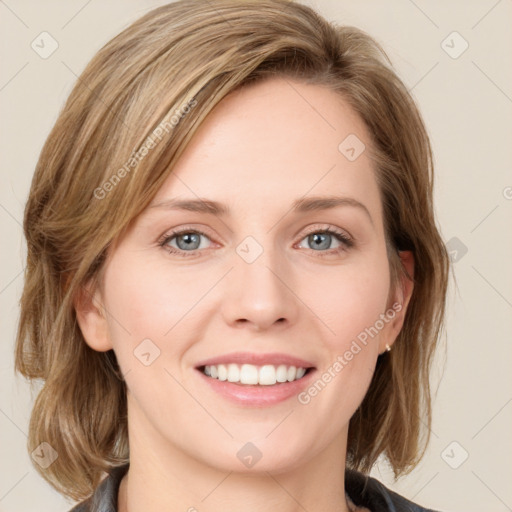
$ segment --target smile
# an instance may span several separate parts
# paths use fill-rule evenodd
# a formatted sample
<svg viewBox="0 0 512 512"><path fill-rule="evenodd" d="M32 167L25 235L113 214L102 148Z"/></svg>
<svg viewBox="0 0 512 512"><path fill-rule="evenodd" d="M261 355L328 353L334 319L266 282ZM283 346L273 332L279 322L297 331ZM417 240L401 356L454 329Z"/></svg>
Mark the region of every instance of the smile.
<svg viewBox="0 0 512 512"><path fill-rule="evenodd" d="M250 364L232 364L205 365L199 369L210 378L242 385L249 385L270 386L302 379L307 372L308 368L284 365L273 365L267 364L262 366L258 366Z"/></svg>
<svg viewBox="0 0 512 512"><path fill-rule="evenodd" d="M294 355L282 353L233 352L226 354L219 355L197 362L195 366L196 374L207 387L209 393L213 392L212 398L218 396L240 407L250 407L263 408L275 405L293 399L309 385L315 377L316 367L312 361Z"/></svg>

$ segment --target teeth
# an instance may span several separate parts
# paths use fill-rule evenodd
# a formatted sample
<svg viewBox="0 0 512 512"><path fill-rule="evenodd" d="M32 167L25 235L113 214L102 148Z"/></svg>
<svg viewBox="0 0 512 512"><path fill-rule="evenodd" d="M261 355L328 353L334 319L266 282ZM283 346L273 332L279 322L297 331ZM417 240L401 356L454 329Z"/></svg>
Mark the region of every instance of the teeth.
<svg viewBox="0 0 512 512"><path fill-rule="evenodd" d="M209 365L204 367L203 374L219 380L250 385L274 385L277 383L291 382L301 378L306 374L306 369L300 367L281 365L277 366L271 365L257 366L249 364L237 365L239 364L231 364L225 365L222 364L218 365Z"/></svg>
<svg viewBox="0 0 512 512"><path fill-rule="evenodd" d="M259 378L258 383L261 385L272 385L276 384L276 370L274 366L270 365L264 365L259 370Z"/></svg>
<svg viewBox="0 0 512 512"><path fill-rule="evenodd" d="M217 368L218 373L218 377L217 377L220 381L224 381L227 380L227 376L228 374L227 369L225 365L218 365ZM211 366L210 368L210 374L211 372ZM205 367L205 371L207 367Z"/></svg>
<svg viewBox="0 0 512 512"><path fill-rule="evenodd" d="M285 365L281 365L277 368L276 375L276 381L282 383L287 381L287 375L288 371L286 366Z"/></svg>
<svg viewBox="0 0 512 512"><path fill-rule="evenodd" d="M230 364L228 365L227 374L227 380L230 382L239 382L240 380L240 370L237 364Z"/></svg>
<svg viewBox="0 0 512 512"><path fill-rule="evenodd" d="M259 383L259 372L257 367L249 364L245 364L241 366L240 375L240 382L247 384L251 384L255 385Z"/></svg>

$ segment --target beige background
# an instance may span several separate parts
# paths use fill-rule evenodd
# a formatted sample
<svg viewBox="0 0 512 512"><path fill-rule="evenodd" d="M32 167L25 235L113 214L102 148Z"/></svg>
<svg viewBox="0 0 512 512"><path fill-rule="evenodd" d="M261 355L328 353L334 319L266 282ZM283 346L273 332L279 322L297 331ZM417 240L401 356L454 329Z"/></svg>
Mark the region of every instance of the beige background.
<svg viewBox="0 0 512 512"><path fill-rule="evenodd" d="M389 53L399 73L419 103L432 139L437 166L436 203L441 233L453 253L457 285L450 284L446 350L440 352L436 372L438 386L430 448L420 466L395 484L384 464L372 472L386 484L416 502L448 512L512 511L512 384L512 321L511 223L512 201L511 149L512 145L512 0L434 1L419 0L355 1L320 0L303 2L315 7L329 19L362 28L378 39ZM25 252L20 223L34 167L43 143L79 73L96 51L108 40L141 15L164 2L156 0L44 0L0 0L1 68L0 81L1 141L0 234L1 238L0 309L2 342L0 346L0 511L67 511L71 506L36 473L25 447L30 409L35 395L24 380L13 376L13 347ZM45 30L59 43L56 51L44 60L31 47L31 43Z"/></svg>

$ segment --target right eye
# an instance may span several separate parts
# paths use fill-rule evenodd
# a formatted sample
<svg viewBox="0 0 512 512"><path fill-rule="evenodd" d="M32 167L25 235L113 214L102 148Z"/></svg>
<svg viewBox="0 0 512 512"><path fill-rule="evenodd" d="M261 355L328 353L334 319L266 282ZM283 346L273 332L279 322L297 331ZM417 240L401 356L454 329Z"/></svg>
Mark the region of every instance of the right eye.
<svg viewBox="0 0 512 512"><path fill-rule="evenodd" d="M204 237L209 240L209 236L204 233L195 229L181 229L173 231L170 233L165 234L159 244L169 252L173 254L177 254L184 257L196 255L196 251L207 248L201 242L201 237Z"/></svg>

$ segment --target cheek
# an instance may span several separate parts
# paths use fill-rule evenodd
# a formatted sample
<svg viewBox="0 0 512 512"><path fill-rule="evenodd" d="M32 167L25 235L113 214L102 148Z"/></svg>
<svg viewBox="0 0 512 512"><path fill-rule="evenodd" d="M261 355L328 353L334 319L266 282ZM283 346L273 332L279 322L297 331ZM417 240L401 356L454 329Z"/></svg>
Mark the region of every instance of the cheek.
<svg viewBox="0 0 512 512"><path fill-rule="evenodd" d="M203 275L201 279L195 279L191 273L169 268L164 262L141 258L127 252L120 255L106 268L104 279L106 292L105 299L105 306L108 312L108 323L114 349L119 358L126 352L132 352L144 339L150 339L162 351L173 353L184 349L180 344L179 338L172 335L178 332L182 326L193 319L196 308L201 299L214 284L217 277ZM174 343L168 343L171 338Z"/></svg>
<svg viewBox="0 0 512 512"><path fill-rule="evenodd" d="M380 320L386 313L390 281L388 261L385 252L376 252L371 258L358 260L357 264L343 266L328 275L318 276L309 290L310 304L315 313L329 329L322 329L326 334L322 337L324 354L322 366L319 370L317 379L299 398L300 403L312 408L318 418L331 415L332 425L332 436L341 424L346 424L363 399L372 380L379 349L379 337L388 324Z"/></svg>
<svg viewBox="0 0 512 512"><path fill-rule="evenodd" d="M389 270L387 259L379 259L375 258L361 264L345 267L324 277L315 279L315 286L311 286L308 295L313 302L315 314L330 328L331 336L326 336L325 340L331 349L339 353L348 349L352 340L364 337L364 333L378 322L381 314L385 314L387 303L390 283Z"/></svg>
<svg viewBox="0 0 512 512"><path fill-rule="evenodd" d="M321 410L325 408L324 415L330 410L333 415L333 420L336 425L346 423L362 401L372 380L379 351L379 338L388 325L380 319L386 314L390 282L389 269L387 257L384 253L351 266L344 267L333 273L325 281L324 293L320 293L320 288L311 287L316 301L314 310L330 329L323 338L326 355L316 383L302 397L301 403L315 402L315 407Z"/></svg>

